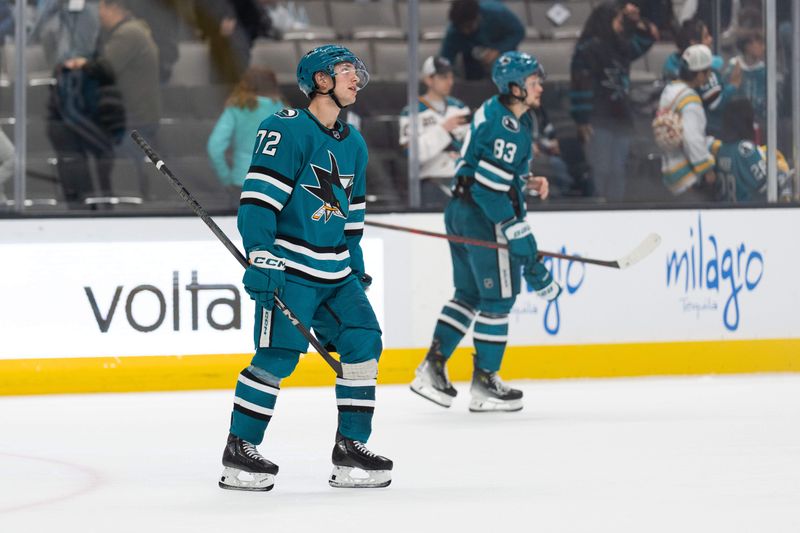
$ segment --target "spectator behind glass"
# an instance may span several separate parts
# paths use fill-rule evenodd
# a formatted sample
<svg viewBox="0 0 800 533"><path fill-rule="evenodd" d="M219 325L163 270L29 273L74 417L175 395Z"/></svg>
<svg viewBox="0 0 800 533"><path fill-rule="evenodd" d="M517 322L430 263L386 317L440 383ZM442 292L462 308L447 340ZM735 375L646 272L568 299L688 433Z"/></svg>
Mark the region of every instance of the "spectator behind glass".
<svg viewBox="0 0 800 533"><path fill-rule="evenodd" d="M276 76L271 70L258 67L250 67L245 73L242 79L235 87L207 142L207 152L218 177L224 185L241 190L252 158L253 144L261 122L284 107L284 103L279 91ZM226 152L231 149L231 165L226 158Z"/></svg>
<svg viewBox="0 0 800 533"><path fill-rule="evenodd" d="M757 126L756 137L756 142L760 144L760 139L766 125L766 67L764 62L765 54L765 45L763 35L760 30L741 29L738 34L736 44L740 54L730 60L726 74L726 81L734 78L737 69L741 70L741 82L735 95L749 99L753 107Z"/></svg>
<svg viewBox="0 0 800 533"><path fill-rule="evenodd" d="M441 45L440 55L455 65L457 57L461 54L463 61L465 78L469 80L480 79L488 77L495 60L506 51L516 50L525 35L525 28L516 15L501 3L492 1L464 0L455 0L450 7L449 14L450 21Z"/></svg>
<svg viewBox="0 0 800 533"><path fill-rule="evenodd" d="M262 16L261 8L257 0L196 0L196 17L199 28L204 37L208 39L212 65L212 83L220 83L232 86L239 82L250 63L251 48L255 39L260 35L267 35L268 29L263 26L269 19Z"/></svg>
<svg viewBox="0 0 800 533"><path fill-rule="evenodd" d="M0 129L0 204L4 204L8 199L5 193L5 183L13 177L15 165L15 158L14 160L15 149L12 143L4 132ZM0 205L1 208L5 205Z"/></svg>
<svg viewBox="0 0 800 533"><path fill-rule="evenodd" d="M664 152L662 159L662 179L665 185L675 196L687 201L703 201L711 198L701 189L704 179L707 184L713 184L716 178L713 170L714 160L708 148L706 137L706 119L702 102L696 90L706 84L711 73L712 59L712 52L706 45L699 44L690 46L684 51L678 79L669 83L664 89L660 97L659 108L661 112L670 109L681 116L682 132L682 142L677 148Z"/></svg>
<svg viewBox="0 0 800 533"><path fill-rule="evenodd" d="M127 128L117 149L119 154L129 158L134 162L143 198L149 198L149 186L144 172L142 152L128 134L135 128L148 140L156 136L161 112L159 77L158 50L146 23L133 17L128 7L130 0L100 0L98 11L102 28L95 56L91 59L80 57L67 60L65 66L71 69L103 70L111 73L120 92L126 116Z"/></svg>
<svg viewBox="0 0 800 533"><path fill-rule="evenodd" d="M675 17L673 4L672 0L633 0L632 3L638 6L641 12L641 16L653 22L658 30L662 40L672 40L676 34L677 22Z"/></svg>
<svg viewBox="0 0 800 533"><path fill-rule="evenodd" d="M646 53L658 37L657 29L648 21L642 19L636 6L630 3L622 4L604 3L594 9L587 20L574 51L571 62L571 114L577 125L579 138L583 142L592 171L596 194L608 201L622 201L625 193L625 170L633 133L634 119L630 93L630 66L632 61Z"/></svg>
<svg viewBox="0 0 800 533"><path fill-rule="evenodd" d="M547 176L550 187L550 197L560 197L572 194L576 187L576 181L571 175L567 164L562 157L560 144L554 124L550 120L544 107L541 106L532 110L534 120L533 137L533 151L534 155L531 167L531 174L538 176Z"/></svg>
<svg viewBox="0 0 800 533"><path fill-rule="evenodd" d="M38 0L35 18L29 36L31 43L41 43L48 66L52 68L68 59L76 57L90 57L95 51L97 38L100 30L100 24L98 12L98 3L92 0L83 2L77 2L66 0Z"/></svg>
<svg viewBox="0 0 800 533"><path fill-rule="evenodd" d="M179 8L178 4L179 0L133 0L129 5L134 16L146 22L151 31L151 35L158 49L159 63L159 78L162 84L167 83L170 79L173 67L178 58L179 20L178 12Z"/></svg>
<svg viewBox="0 0 800 533"><path fill-rule="evenodd" d="M14 33L15 23L14 15L9 0L0 0L0 47L4 44L7 37L13 37Z"/></svg>
<svg viewBox="0 0 800 533"><path fill-rule="evenodd" d="M274 39L281 40L286 32L305 30L309 27L309 19L305 6L296 4L293 0L260 0L263 15L265 35Z"/></svg>
<svg viewBox="0 0 800 533"><path fill-rule="evenodd" d="M450 196L449 184L455 174L456 162L465 136L469 128L468 123L469 108L461 101L450 96L454 81L451 64L446 58L431 56L424 61L421 71L421 78L427 89L419 99L418 112L418 151L423 204L427 207L443 207ZM402 148L407 149L409 141L409 108L405 107L401 113L399 123L399 142Z"/></svg>
<svg viewBox="0 0 800 533"><path fill-rule="evenodd" d="M715 167L718 180L717 195L722 201L736 202L767 201L767 164L766 147L755 144L754 111L749 99L737 98L730 102L723 113L721 138L712 142L711 151L716 161ZM789 201L792 197L790 171L783 154L777 151L777 163L778 193L781 200Z"/></svg>
<svg viewBox="0 0 800 533"><path fill-rule="evenodd" d="M716 54L712 58L712 69L708 82L697 90L703 102L707 118L707 134L717 137L720 132L723 111L726 103L733 98L741 82L741 67L737 64L732 70L728 81L723 81L722 73L723 59ZM713 38L705 23L700 18L693 18L683 22L677 36L676 43L679 50L667 57L662 72L665 81L671 81L678 78L681 64L681 54L690 46L696 44L703 44L710 48L713 46Z"/></svg>

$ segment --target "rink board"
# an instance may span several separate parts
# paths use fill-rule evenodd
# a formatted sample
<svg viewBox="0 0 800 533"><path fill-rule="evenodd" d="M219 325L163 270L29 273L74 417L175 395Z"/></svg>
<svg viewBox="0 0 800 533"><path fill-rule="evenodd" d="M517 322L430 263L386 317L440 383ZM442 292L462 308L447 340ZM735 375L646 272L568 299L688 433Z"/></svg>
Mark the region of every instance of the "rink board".
<svg viewBox="0 0 800 533"><path fill-rule="evenodd" d="M662 244L651 256L626 271L561 260L547 262L566 291L556 303L543 302L524 289L511 315L508 355L502 372L509 378L597 377L636 375L800 371L800 245L792 229L800 226L800 211L793 209L756 210L581 212L532 213L529 218L541 249L604 259L620 258L652 231L662 235ZM4 221L0 222L0 279L2 339L0 346L0 394L213 388L232 387L234 376L248 362L252 348L252 303L240 286L241 267L197 218L137 218ZM406 383L423 355L442 304L452 296L450 259L446 241L367 227L363 243L367 268L376 281L368 293L385 333L380 379L385 383ZM313 385L332 383L332 374L317 355L309 354L286 384ZM374 216L375 220L436 231L444 230L440 214ZM469 378L469 335L452 362L453 379ZM216 220L231 238L238 237L232 216Z"/></svg>

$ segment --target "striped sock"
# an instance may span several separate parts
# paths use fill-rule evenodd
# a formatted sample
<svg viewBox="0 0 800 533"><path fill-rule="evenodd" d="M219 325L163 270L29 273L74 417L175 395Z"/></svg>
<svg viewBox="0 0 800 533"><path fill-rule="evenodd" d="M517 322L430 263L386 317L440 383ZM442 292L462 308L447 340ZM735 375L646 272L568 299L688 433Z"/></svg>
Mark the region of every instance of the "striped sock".
<svg viewBox="0 0 800 533"><path fill-rule="evenodd" d="M482 369L495 372L499 370L507 342L508 326L508 315L500 315L481 312L476 317L473 337L476 350L476 366Z"/></svg>
<svg viewBox="0 0 800 533"><path fill-rule="evenodd" d="M441 353L445 358L449 358L463 337L468 331L475 316L475 310L468 305L455 299L453 299L445 304L439 317L434 332L434 338L439 340Z"/></svg>
<svg viewBox="0 0 800 533"><path fill-rule="evenodd" d="M279 383L269 383L263 376L258 376L256 367L249 366L240 373L236 387L230 432L246 441L255 444L261 444L266 429L272 416L279 390Z"/></svg>
<svg viewBox="0 0 800 533"><path fill-rule="evenodd" d="M371 424L374 412L376 379L350 379L337 377L335 389L339 414L339 432L346 437L363 442L367 441L371 433Z"/></svg>

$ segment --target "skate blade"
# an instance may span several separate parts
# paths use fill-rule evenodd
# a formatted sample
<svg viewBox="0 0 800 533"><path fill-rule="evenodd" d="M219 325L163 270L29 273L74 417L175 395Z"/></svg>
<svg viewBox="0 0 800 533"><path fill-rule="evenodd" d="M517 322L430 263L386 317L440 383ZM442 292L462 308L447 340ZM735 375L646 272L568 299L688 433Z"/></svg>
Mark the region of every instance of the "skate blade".
<svg viewBox="0 0 800 533"><path fill-rule="evenodd" d="M335 465L332 472L329 482L330 486L337 488L382 488L391 485L391 470L373 470L367 471L359 468L340 466ZM358 476L354 476L357 472Z"/></svg>
<svg viewBox="0 0 800 533"><path fill-rule="evenodd" d="M469 405L469 412L514 412L522 410L523 406L522 400L503 401L490 398L473 398Z"/></svg>
<svg viewBox="0 0 800 533"><path fill-rule="evenodd" d="M429 386L422 384L418 378L411 383L410 388L411 390L420 396L440 406L447 408L451 407L454 398L439 391Z"/></svg>
<svg viewBox="0 0 800 533"><path fill-rule="evenodd" d="M255 491L264 492L273 490L275 475L266 473L251 473L229 467L225 467L222 475L218 483L220 488L228 490ZM252 479L243 479L239 477L240 473Z"/></svg>

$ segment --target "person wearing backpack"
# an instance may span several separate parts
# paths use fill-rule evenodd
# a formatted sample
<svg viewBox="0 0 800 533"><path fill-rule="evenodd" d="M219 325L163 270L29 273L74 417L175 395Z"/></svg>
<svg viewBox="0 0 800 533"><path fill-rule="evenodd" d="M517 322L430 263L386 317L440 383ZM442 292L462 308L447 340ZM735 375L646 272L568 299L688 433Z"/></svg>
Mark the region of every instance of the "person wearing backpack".
<svg viewBox="0 0 800 533"><path fill-rule="evenodd" d="M675 196L687 201L702 201L710 198L702 189L704 183L713 184L716 178L714 171L714 159L709 150L706 138L706 116L701 99L696 90L707 82L712 69L712 52L706 45L698 44L687 48L682 55L679 77L664 88L660 98L658 115L653 122L653 129L656 142L662 150L662 179L664 184Z"/></svg>

